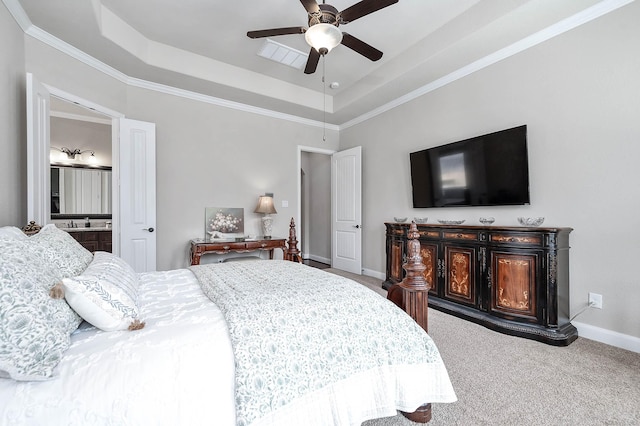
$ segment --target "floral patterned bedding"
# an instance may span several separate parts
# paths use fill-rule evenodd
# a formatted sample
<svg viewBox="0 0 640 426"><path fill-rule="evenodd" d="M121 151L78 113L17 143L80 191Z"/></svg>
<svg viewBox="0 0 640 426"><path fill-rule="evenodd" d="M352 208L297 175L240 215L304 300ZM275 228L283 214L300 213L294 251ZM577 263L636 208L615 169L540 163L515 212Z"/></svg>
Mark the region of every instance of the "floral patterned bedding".
<svg viewBox="0 0 640 426"><path fill-rule="evenodd" d="M126 426L150 425L235 426L234 379L233 355L224 318L220 310L202 292L194 275L187 269L140 274L140 315L147 324L143 329L134 331L123 330L106 332L83 324L71 337L71 343L54 372L53 378L45 381L22 381L0 378L0 425L23 426L70 426Z"/></svg>
<svg viewBox="0 0 640 426"><path fill-rule="evenodd" d="M397 409L410 412L427 402L454 402L456 398L440 355L431 338L404 312L376 293L348 279L292 262L260 260L195 266L190 268L197 277L205 294L221 308L227 323L235 358L235 392L237 425L297 425L358 424L367 419L395 415Z"/></svg>

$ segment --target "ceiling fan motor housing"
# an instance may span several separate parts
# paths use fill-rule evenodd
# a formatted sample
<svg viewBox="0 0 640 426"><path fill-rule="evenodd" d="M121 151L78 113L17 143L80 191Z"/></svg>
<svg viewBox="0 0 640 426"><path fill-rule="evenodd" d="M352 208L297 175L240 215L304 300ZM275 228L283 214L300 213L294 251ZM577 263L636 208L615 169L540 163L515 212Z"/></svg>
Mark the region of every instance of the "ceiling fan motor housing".
<svg viewBox="0 0 640 426"><path fill-rule="evenodd" d="M339 26L339 12L334 6L327 4L318 4L320 11L317 13L309 13L309 18L308 23L309 27L320 23L324 23L333 25L337 27Z"/></svg>

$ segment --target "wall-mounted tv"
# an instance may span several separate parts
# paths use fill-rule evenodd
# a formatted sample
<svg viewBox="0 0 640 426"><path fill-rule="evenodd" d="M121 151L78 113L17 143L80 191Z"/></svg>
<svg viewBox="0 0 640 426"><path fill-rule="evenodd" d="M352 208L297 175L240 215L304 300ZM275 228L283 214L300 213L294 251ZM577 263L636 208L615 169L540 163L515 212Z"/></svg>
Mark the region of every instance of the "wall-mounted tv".
<svg viewBox="0 0 640 426"><path fill-rule="evenodd" d="M410 162L413 202L413 208L472 206L521 205L530 204L527 141L527 125L508 129L432 148L410 153Z"/></svg>

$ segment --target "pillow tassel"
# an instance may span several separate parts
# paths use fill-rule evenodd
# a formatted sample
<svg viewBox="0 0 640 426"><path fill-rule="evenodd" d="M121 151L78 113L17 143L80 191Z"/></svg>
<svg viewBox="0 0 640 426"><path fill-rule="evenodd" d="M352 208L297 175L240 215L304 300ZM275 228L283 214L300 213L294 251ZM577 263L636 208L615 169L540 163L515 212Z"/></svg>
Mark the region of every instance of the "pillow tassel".
<svg viewBox="0 0 640 426"><path fill-rule="evenodd" d="M64 298L64 290L62 282L57 282L49 291L49 296L54 299L60 299Z"/></svg>
<svg viewBox="0 0 640 426"><path fill-rule="evenodd" d="M128 328L128 330L132 331L139 330L145 327L146 323L144 322L142 322L138 319L134 319L131 323Z"/></svg>

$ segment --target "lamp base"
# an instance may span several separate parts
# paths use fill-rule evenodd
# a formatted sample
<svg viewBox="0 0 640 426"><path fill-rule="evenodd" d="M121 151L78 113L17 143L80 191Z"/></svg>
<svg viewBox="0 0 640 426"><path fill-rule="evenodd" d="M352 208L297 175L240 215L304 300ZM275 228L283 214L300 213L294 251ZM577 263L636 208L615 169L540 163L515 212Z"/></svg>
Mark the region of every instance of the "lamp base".
<svg viewBox="0 0 640 426"><path fill-rule="evenodd" d="M271 216L267 215L265 215L262 219L262 230L264 238L267 239L271 237L272 231L272 222L273 220Z"/></svg>

